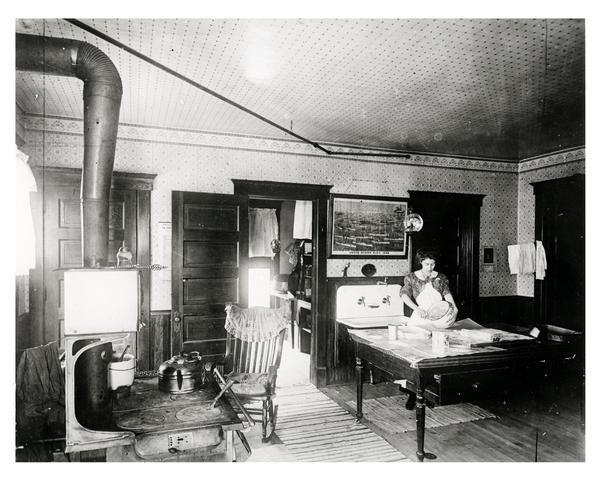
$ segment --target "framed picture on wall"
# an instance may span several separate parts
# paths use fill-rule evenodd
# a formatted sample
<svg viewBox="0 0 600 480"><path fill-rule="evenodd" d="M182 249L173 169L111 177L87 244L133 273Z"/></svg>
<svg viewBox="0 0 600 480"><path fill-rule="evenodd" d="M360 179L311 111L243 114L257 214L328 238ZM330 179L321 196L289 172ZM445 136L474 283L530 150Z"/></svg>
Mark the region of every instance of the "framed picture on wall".
<svg viewBox="0 0 600 480"><path fill-rule="evenodd" d="M494 246L482 246L482 270L486 272L491 272L495 271L496 261L496 252Z"/></svg>
<svg viewBox="0 0 600 480"><path fill-rule="evenodd" d="M332 195L330 203L330 223L329 254L330 258L367 257L384 258L407 258L408 248L408 237L405 229L404 222L408 207L407 200L384 197L343 195Z"/></svg>

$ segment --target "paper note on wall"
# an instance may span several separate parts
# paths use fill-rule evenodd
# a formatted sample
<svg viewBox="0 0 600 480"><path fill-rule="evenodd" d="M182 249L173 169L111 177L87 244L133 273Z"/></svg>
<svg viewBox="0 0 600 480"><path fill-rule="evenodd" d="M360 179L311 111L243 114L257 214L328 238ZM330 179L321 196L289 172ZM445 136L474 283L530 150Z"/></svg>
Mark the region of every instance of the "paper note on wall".
<svg viewBox="0 0 600 480"><path fill-rule="evenodd" d="M172 222L159 222L159 251L158 253L160 258L156 259L156 263L169 267L158 272L158 279L160 282L169 283L171 282L171 266L172 258L171 254L172 248Z"/></svg>

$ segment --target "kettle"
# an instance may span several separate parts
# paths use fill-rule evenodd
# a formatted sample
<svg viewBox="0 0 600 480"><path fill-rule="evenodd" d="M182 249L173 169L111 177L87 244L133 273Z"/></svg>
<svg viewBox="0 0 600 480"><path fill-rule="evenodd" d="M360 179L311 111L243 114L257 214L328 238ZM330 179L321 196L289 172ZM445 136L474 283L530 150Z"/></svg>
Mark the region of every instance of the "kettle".
<svg viewBox="0 0 600 480"><path fill-rule="evenodd" d="M159 380L158 383L159 390L166 393L177 394L189 393L200 389L207 383L209 379L208 375L211 368L211 363L204 365L202 358L197 351L188 353L181 353L164 362L159 366L158 373Z"/></svg>

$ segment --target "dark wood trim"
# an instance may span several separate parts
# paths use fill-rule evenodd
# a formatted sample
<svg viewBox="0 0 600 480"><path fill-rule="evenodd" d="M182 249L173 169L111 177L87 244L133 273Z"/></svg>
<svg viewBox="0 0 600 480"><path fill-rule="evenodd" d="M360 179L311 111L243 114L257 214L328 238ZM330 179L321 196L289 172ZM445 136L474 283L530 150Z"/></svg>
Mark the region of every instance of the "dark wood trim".
<svg viewBox="0 0 600 480"><path fill-rule="evenodd" d="M311 310L313 330L311 337L311 352L310 381L319 388L327 383L327 354L329 330L328 326L327 273L327 259L326 254L328 205L331 185L322 185L260 181L232 179L235 194L241 197L256 199L309 200L313 202L313 279L312 306ZM244 210L240 209L240 222L245 219L247 223L247 201L246 199L245 215L241 215ZM241 234L240 242L246 235ZM242 279L242 270L248 270L241 268L240 277ZM240 231L244 226L240 223Z"/></svg>
<svg viewBox="0 0 600 480"><path fill-rule="evenodd" d="M239 283L238 296L238 302L241 307L247 307L248 303L248 297L249 259L248 255L249 249L249 234L242 234L242 232L249 233L249 195L239 194L236 191L235 195L239 206L238 215L239 247L239 252L238 256L239 262L238 285Z"/></svg>
<svg viewBox="0 0 600 480"><path fill-rule="evenodd" d="M82 170L79 168L59 167L37 166L33 166L32 169L37 182L46 182L52 185L70 185L75 181L81 181ZM125 172L113 171L111 188L134 190L153 190L153 184L156 174L149 174Z"/></svg>
<svg viewBox="0 0 600 480"><path fill-rule="evenodd" d="M150 341L149 344L149 370L157 370L161 363L170 358L170 347L171 343L170 338L171 310L154 310L150 312L150 321L148 325Z"/></svg>
<svg viewBox="0 0 600 480"><path fill-rule="evenodd" d="M178 321L179 325L174 321L175 317L182 319L184 313L177 310L182 303L183 288L172 280L171 290L171 303L172 313L170 317L169 334L170 343L169 350L172 355L180 353L175 351L178 346L182 344L182 321ZM172 191L172 239L176 238L175 235L177 232L177 238L183 238L183 212L185 191ZM182 278L181 258L183 258L182 243L173 241L172 245L171 280Z"/></svg>
<svg viewBox="0 0 600 480"><path fill-rule="evenodd" d="M140 270L141 281L140 316L140 328L137 335L138 369L143 370L151 369L150 321L151 293L151 270ZM137 257L137 263L140 265L151 265L150 227L151 211L150 198L151 194L150 190L136 190L137 199L136 204L137 231L136 236L137 243L136 247Z"/></svg>
<svg viewBox="0 0 600 480"><path fill-rule="evenodd" d="M242 195L248 195L255 199L260 199L301 200L313 200L322 196L326 190L328 196L332 185L325 185L263 181L236 179L232 179L234 186L234 193Z"/></svg>

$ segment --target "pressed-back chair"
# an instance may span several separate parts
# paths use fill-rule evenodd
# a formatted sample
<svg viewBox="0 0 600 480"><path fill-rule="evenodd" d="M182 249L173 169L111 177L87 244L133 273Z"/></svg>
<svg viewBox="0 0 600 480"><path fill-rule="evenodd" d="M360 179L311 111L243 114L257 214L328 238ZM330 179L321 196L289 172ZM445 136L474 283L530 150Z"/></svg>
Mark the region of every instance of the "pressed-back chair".
<svg viewBox="0 0 600 480"><path fill-rule="evenodd" d="M274 332L273 336L264 340L243 340L228 332L227 336L225 357L219 362L223 367L223 372L226 383L222 390L231 389L243 404L262 402L261 408L245 408L249 413L260 414L262 422L262 442L268 441L275 429L276 421L277 407L272 404L276 391L277 372L281 362L283 344L287 327L283 326L278 332ZM267 425L271 423L271 433L267 436Z"/></svg>

